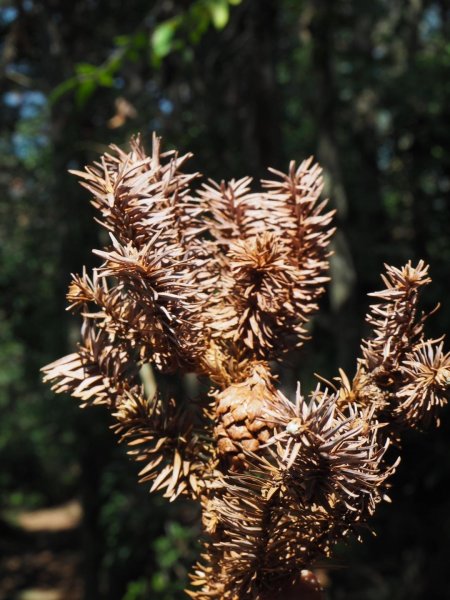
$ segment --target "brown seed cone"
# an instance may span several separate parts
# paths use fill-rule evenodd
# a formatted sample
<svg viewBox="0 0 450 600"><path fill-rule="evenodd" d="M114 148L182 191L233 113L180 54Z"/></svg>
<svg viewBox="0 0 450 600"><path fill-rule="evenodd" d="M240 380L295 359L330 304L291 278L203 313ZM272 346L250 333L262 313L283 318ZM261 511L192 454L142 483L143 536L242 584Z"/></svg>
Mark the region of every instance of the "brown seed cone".
<svg viewBox="0 0 450 600"><path fill-rule="evenodd" d="M240 471L246 466L245 451L257 452L261 445L267 442L273 434L274 426L268 417L268 412L272 410L277 401L277 394L271 382L271 377L267 365L258 362L253 368L252 374L241 383L233 384L217 395L215 408L216 412L216 421L215 434L219 457L234 471Z"/></svg>

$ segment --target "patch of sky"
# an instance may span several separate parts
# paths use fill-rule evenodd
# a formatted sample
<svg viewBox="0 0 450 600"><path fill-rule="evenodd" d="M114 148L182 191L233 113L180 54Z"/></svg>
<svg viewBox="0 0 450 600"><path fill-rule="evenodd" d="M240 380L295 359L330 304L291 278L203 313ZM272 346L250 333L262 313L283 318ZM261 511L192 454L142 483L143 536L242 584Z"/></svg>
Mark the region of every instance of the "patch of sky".
<svg viewBox="0 0 450 600"><path fill-rule="evenodd" d="M38 91L27 91L24 95L24 99L21 110L21 117L25 119L35 118L41 113L43 108L47 106L47 98L42 92Z"/></svg>
<svg viewBox="0 0 450 600"><path fill-rule="evenodd" d="M166 115L170 115L172 113L174 108L173 104L170 100L166 98L163 98L159 100L159 108L162 113Z"/></svg>
<svg viewBox="0 0 450 600"><path fill-rule="evenodd" d="M439 7L437 3L433 3L424 10L423 17L422 21L420 25L420 35L423 41L427 41L434 33L439 30L442 24L442 20L440 11Z"/></svg>
<svg viewBox="0 0 450 600"><path fill-rule="evenodd" d="M20 117L23 119L31 119L40 115L43 109L47 104L47 97L40 91L31 90L23 92L15 91L11 91L4 93L2 98L5 105L11 108L20 108Z"/></svg>
<svg viewBox="0 0 450 600"><path fill-rule="evenodd" d="M18 16L18 12L17 8L10 6L6 6L4 7L0 7L0 24L3 26L7 26L14 22Z"/></svg>
<svg viewBox="0 0 450 600"><path fill-rule="evenodd" d="M22 104L23 94L22 92L14 91L10 91L5 93L2 95L3 102L7 107L12 108L16 108L20 106Z"/></svg>

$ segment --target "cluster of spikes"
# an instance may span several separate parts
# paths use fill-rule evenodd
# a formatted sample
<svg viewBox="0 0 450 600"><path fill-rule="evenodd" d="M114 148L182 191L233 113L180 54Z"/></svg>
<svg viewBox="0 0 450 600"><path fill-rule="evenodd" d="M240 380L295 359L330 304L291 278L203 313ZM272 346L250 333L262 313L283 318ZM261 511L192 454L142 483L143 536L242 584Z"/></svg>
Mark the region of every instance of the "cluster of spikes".
<svg viewBox="0 0 450 600"><path fill-rule="evenodd" d="M218 183L211 181L192 188L199 175L183 172L190 155L160 151L160 140L154 135L151 155L147 155L139 138L133 139L128 153L114 146L95 164L76 174L90 193L101 224L109 232L110 244L94 253L103 261L93 272L74 276L68 292L69 309L81 313L83 324L78 350L44 368L44 376L56 392L72 394L84 406L103 405L110 411L119 440L128 446L130 455L142 465L141 480L172 501L182 495L200 503L205 537L201 561L194 567L189 595L196 600L269 600L273 598L320 598L319 586L311 569L331 553L336 542L350 535L359 535L381 500L387 499L388 480L398 465L397 452L402 430L438 424L438 410L445 404L450 375L450 355L444 352L442 339L426 339L423 331L425 315L417 309L420 290L431 281L425 263L387 268L383 278L385 289L375 293L367 318L372 333L363 341L353 380L342 373L331 383L322 383L306 398L299 388L292 402L281 393L271 367L308 339L307 325L326 284L333 214L320 197L323 185L320 167L309 159L297 166L292 161L286 174L271 169L259 192L250 191L251 178ZM205 390L192 399L169 394L157 381L172 373L179 375L196 374ZM152 371L154 385L141 376Z"/></svg>

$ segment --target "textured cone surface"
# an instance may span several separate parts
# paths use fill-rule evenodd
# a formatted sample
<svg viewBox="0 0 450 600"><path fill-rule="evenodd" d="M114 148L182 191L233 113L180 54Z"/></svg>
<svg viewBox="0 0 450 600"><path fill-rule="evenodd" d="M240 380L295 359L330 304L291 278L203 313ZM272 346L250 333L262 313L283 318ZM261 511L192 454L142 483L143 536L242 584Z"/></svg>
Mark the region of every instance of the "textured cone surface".
<svg viewBox="0 0 450 600"><path fill-rule="evenodd" d="M266 367L262 365L256 365L251 376L241 383L231 385L218 395L216 401L216 410L217 424L215 430L218 448L219 456L226 461L232 470L241 470L246 464L244 451L257 452L261 445L267 442L273 433L273 425L268 418L268 411L273 408L277 398Z"/></svg>

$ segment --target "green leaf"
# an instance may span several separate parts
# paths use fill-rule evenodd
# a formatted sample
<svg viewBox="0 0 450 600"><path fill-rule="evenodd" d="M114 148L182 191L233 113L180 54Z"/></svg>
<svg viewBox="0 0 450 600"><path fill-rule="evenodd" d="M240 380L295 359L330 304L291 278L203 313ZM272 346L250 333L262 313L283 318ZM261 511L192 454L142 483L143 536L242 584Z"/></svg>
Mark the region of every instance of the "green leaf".
<svg viewBox="0 0 450 600"><path fill-rule="evenodd" d="M75 72L79 75L95 75L97 71L98 67L89 63L77 63L75 67Z"/></svg>
<svg viewBox="0 0 450 600"><path fill-rule="evenodd" d="M169 54L173 48L175 34L179 24L179 19L174 18L163 22L156 27L151 37L151 44L154 55L158 58L163 58Z"/></svg>
<svg viewBox="0 0 450 600"><path fill-rule="evenodd" d="M49 100L50 104L54 104L57 101L64 95L69 92L75 89L78 85L78 77L73 77L66 80L54 88L51 92L49 96Z"/></svg>
<svg viewBox="0 0 450 600"><path fill-rule="evenodd" d="M121 47L128 46L130 42L130 36L128 35L119 35L114 37L114 42L116 46Z"/></svg>
<svg viewBox="0 0 450 600"><path fill-rule="evenodd" d="M104 87L112 87L114 80L112 75L110 71L105 69L104 69L98 71L97 78L99 84Z"/></svg>
<svg viewBox="0 0 450 600"><path fill-rule="evenodd" d="M90 79L79 84L78 88L76 89L75 98L77 106L81 108L85 105L87 101L92 95L97 87L97 83L94 79Z"/></svg>
<svg viewBox="0 0 450 600"><path fill-rule="evenodd" d="M227 0L213 0L208 3L208 9L210 13L212 22L216 29L220 30L224 28L227 24L229 19L229 5Z"/></svg>
<svg viewBox="0 0 450 600"><path fill-rule="evenodd" d="M139 32L134 35L132 39L133 45L135 48L142 49L146 47L148 43L148 35L144 32Z"/></svg>
<svg viewBox="0 0 450 600"><path fill-rule="evenodd" d="M209 6L210 0L206 2L197 2L192 5L184 19L183 28L187 33L187 38L190 45L197 45L200 41L204 34L208 29L211 23L211 14Z"/></svg>
<svg viewBox="0 0 450 600"><path fill-rule="evenodd" d="M108 59L107 63L103 70L106 71L112 75L116 72L122 67L124 59L126 52L122 49L114 51Z"/></svg>

